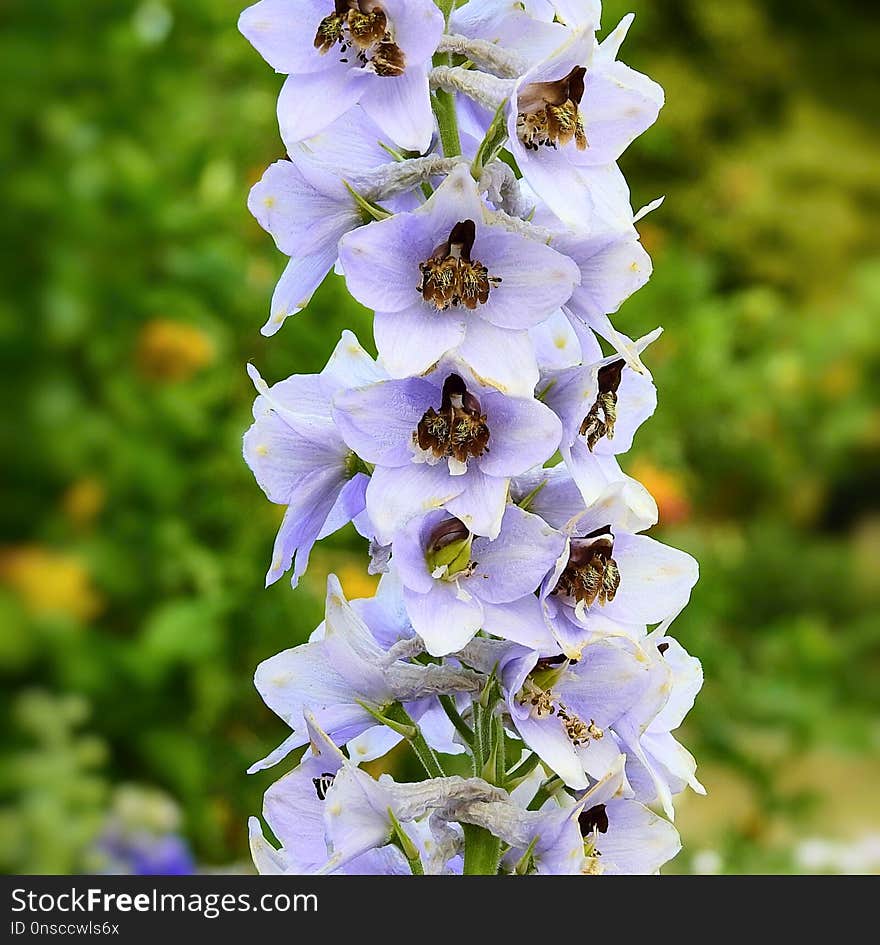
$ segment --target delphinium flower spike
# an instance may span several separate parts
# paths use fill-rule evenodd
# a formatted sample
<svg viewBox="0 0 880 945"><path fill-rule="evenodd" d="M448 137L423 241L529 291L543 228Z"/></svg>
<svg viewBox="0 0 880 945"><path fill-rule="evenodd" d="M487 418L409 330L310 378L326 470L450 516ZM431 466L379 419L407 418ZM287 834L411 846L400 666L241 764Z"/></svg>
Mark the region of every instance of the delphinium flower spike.
<svg viewBox="0 0 880 945"><path fill-rule="evenodd" d="M269 842L257 817L249 822L253 859L260 873L453 873L578 874L655 873L679 850L673 798L688 787L702 793L693 758L674 736L702 686L701 665L668 633L698 578L694 558L643 534L658 522L657 504L625 470L625 455L658 403L650 365L661 328L636 339L620 306L647 282L653 269L636 225L660 200L635 213L617 159L660 113L663 89L617 59L632 16L600 39L600 1L260 0L241 14L240 30L285 80L277 107L286 158L269 166L247 203L289 261L276 289L263 334L274 334L290 314L309 319L309 299L334 268L356 300L373 311L375 358L346 330L322 371L267 383L253 364L254 423L244 436L244 456L269 500L285 508L266 582L290 572L296 587L316 542L351 522L369 547L363 566L381 577L374 597L348 600L336 576L328 576L325 618L307 641L264 659L255 672L257 690L291 733L251 770L286 768L265 795L263 816L280 846ZM422 781L401 783L363 768L404 742L425 771Z"/></svg>

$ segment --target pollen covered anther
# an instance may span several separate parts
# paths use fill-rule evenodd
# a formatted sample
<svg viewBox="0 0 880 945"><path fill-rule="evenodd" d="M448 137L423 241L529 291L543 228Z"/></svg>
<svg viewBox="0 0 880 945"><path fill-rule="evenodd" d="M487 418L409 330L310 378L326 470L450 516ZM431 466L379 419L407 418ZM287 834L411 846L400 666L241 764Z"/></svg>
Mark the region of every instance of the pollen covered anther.
<svg viewBox="0 0 880 945"><path fill-rule="evenodd" d="M450 374L444 382L441 405L439 411L432 407L423 415L414 434L414 438L420 450L433 455L437 460L448 457L465 465L470 457L478 457L488 450L489 431L486 415L482 413L479 400L467 390L463 380L458 374Z"/></svg>
<svg viewBox="0 0 880 945"><path fill-rule="evenodd" d="M556 148L574 141L578 150L585 150L588 144L580 112L580 105L584 92L584 77L587 70L581 66L575 66L566 77L555 81L534 83L527 86L520 92L518 99L517 134L526 149L536 151L542 146Z"/></svg>
<svg viewBox="0 0 880 945"><path fill-rule="evenodd" d="M404 53L394 41L385 12L376 0L336 0L333 13L325 17L319 24L314 41L315 47L323 56L339 43L340 60L345 63L350 62L349 53L360 66L369 68L377 75L385 77L402 76L406 65Z"/></svg>
<svg viewBox="0 0 880 945"><path fill-rule="evenodd" d="M490 275L487 268L480 262L471 258L476 232L474 220L459 221L453 228L447 240L435 248L428 260L419 264L421 279L417 289L425 301L432 304L440 311L461 305L472 311L487 301L492 288L501 283L501 278Z"/></svg>
<svg viewBox="0 0 880 945"><path fill-rule="evenodd" d="M617 415L618 391L625 362L620 359L604 366L599 370L597 379L598 387L597 397L581 424L578 434L586 437L588 449L592 452L602 438L613 439Z"/></svg>
<svg viewBox="0 0 880 945"><path fill-rule="evenodd" d="M590 607L595 601L604 604L614 599L620 583L620 572L612 556L614 539L609 525L581 538L572 539L569 560L553 592L573 599Z"/></svg>

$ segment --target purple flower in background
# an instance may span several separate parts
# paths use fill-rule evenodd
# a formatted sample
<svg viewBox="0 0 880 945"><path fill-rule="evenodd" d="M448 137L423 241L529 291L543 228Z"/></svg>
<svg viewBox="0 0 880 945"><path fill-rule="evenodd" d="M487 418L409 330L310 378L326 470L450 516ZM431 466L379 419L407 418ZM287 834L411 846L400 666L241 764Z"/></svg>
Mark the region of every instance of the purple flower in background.
<svg viewBox="0 0 880 945"><path fill-rule="evenodd" d="M460 520L439 509L414 519L397 535L393 545L392 567L403 583L403 599L414 629L424 641L427 652L438 657L459 651L480 630L538 648L554 645L543 623L540 606L534 592L554 563L566 539L536 516L508 504L503 517L498 538L475 538Z"/></svg>
<svg viewBox="0 0 880 945"><path fill-rule="evenodd" d="M443 29L443 16L431 0L262 0L242 12L238 28L277 72L288 75L278 102L279 121L286 141L300 140L316 135L357 103L399 147L422 152L428 148L434 128L427 71Z"/></svg>
<svg viewBox="0 0 880 945"><path fill-rule="evenodd" d="M367 510L379 541L386 545L412 517L431 509L443 507L475 534L493 538L500 532L510 478L548 459L558 446L562 425L550 409L533 398L511 397L467 379L463 367L440 365L429 377L385 381L339 393L334 400L334 418L344 440L359 457L375 465L366 493Z"/></svg>
<svg viewBox="0 0 880 945"><path fill-rule="evenodd" d="M156 835L148 831L132 832L111 828L99 838L94 851L101 859L106 861L102 872L114 875L193 875L196 871L195 861L186 839L174 834Z"/></svg>
<svg viewBox="0 0 880 945"><path fill-rule="evenodd" d="M546 245L487 222L487 209L465 164L456 167L425 204L411 213L400 213L347 235L338 248L349 291L363 304L375 310L374 331L379 353L393 377L423 373L453 348L480 376L493 378L499 389L522 396L530 395L537 380L533 351L526 331L546 318L568 299L579 277L575 264Z"/></svg>

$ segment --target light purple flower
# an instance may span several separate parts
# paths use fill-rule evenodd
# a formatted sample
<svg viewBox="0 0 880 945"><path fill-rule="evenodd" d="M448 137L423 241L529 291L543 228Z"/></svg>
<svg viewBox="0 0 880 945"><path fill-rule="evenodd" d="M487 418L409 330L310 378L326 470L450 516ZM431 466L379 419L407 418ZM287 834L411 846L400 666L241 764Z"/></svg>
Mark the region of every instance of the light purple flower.
<svg viewBox="0 0 880 945"><path fill-rule="evenodd" d="M244 436L242 453L269 500L288 507L276 540L271 567L266 576L267 587L293 567L292 583L295 587L306 568L313 543L344 526L364 510L367 478L336 428L331 415L331 401L335 393L347 385L365 383L383 376L352 333L346 330L323 371L316 375L295 375L269 388L252 365L247 369L259 393L253 408L255 421Z"/></svg>
<svg viewBox="0 0 880 945"><path fill-rule="evenodd" d="M696 776L696 763L692 755L677 741L672 732L679 727L692 707L703 682L703 672L699 660L689 655L677 641L667 636L662 626L646 638L644 648L651 662L652 683L641 699L618 724L617 728L621 749L627 753L627 775L638 799L647 803L659 802L670 819L675 815L671 798L689 786L698 794L706 794L705 789Z"/></svg>
<svg viewBox="0 0 880 945"><path fill-rule="evenodd" d="M606 875L653 875L681 850L679 834L671 824L634 799L623 768L621 755L606 777L574 802L579 812L578 821L584 845L584 872Z"/></svg>
<svg viewBox="0 0 880 945"><path fill-rule="evenodd" d="M261 179L251 190L248 201L249 208L261 226L271 234L279 250L291 258L273 293L269 319L260 331L268 337L278 331L286 318L303 310L336 261L338 241L346 232L363 224L362 214L355 201L340 179L324 179L319 190L292 161L281 160L270 166Z"/></svg>
<svg viewBox="0 0 880 945"><path fill-rule="evenodd" d="M655 121L663 102L663 90L653 81L615 60L632 20L631 14L599 45L589 27L581 28L558 50L524 74L516 83L508 118L509 147L528 183L561 220L586 228L597 211L591 183L619 158L628 145Z"/></svg>
<svg viewBox="0 0 880 945"><path fill-rule="evenodd" d="M562 24L553 22L554 14L553 5L542 0L529 0L525 3L514 0L471 0L454 10L450 19L450 28L452 32L474 39L484 40L517 54L525 66L533 65L552 54L568 38L568 32Z"/></svg>
<svg viewBox="0 0 880 945"><path fill-rule="evenodd" d="M559 417L563 425L563 434L560 448L563 458L573 477L581 488L585 501L590 502L596 498L594 487L598 457L614 456L630 450L636 430L656 411L657 391L650 374L644 366L641 372L634 370L625 358L616 354L597 361L562 370L545 372L539 385L543 391L542 399ZM633 344L631 349L638 355L661 333L659 329Z"/></svg>
<svg viewBox="0 0 880 945"><path fill-rule="evenodd" d="M306 713L311 711L317 723L338 744L344 744L376 725L375 716L364 707L363 702L380 712L397 701L409 702L440 693L474 691L480 687L480 679L471 672L451 666L425 665L403 661L395 649L383 650L364 622L345 599L337 578L332 574L328 578L324 638L283 651L261 663L255 672L255 684L265 703L293 729L293 733L279 747L249 769L250 774L276 764L294 749L308 743Z"/></svg>
<svg viewBox="0 0 880 945"><path fill-rule="evenodd" d="M422 207L369 225L343 239L338 249L348 288L358 301L375 310L374 331L380 355L392 376L401 377L426 371L449 351L460 348L459 355L481 375L495 376L498 388L520 395L530 394L537 378L527 329L545 319L568 299L579 277L574 263L544 244L486 222L488 212L466 165L457 166Z"/></svg>
<svg viewBox="0 0 880 945"><path fill-rule="evenodd" d="M300 765L269 787L264 796L263 817L275 836L282 844L278 850L266 840L257 818L250 818L249 827L251 853L260 874L313 874L327 862L328 854L325 833L325 811L328 793L338 773L347 760L343 754L317 724L313 716L307 712L305 718L310 746ZM396 847L387 846L370 850L348 860L341 871L352 874L410 874L410 868L400 851Z"/></svg>
<svg viewBox="0 0 880 945"><path fill-rule="evenodd" d="M340 393L334 400L334 418L344 440L357 455L375 466L366 494L367 510L380 544L387 544L409 520L420 513L442 507L462 521L475 534L491 538L498 536L507 497L509 479L550 458L560 442L561 424L551 410L533 398L510 397L476 382L464 366L445 362L427 377L385 381Z"/></svg>
<svg viewBox="0 0 880 945"><path fill-rule="evenodd" d="M501 674L511 719L523 741L571 788L581 790L588 786L588 777L602 778L620 751L609 732L639 700L650 681L647 662L640 655L640 645L625 635L603 635L596 633L590 643L583 647L579 661L570 661L562 657L539 660L538 655L523 648L510 648L501 659Z"/></svg>
<svg viewBox="0 0 880 945"><path fill-rule="evenodd" d="M431 0L382 0L378 2L334 2L330 0L263 0L242 12L238 28L277 72L288 75L278 102L279 121L287 142L313 137L357 103L399 147L422 152L428 148L434 127L427 76L429 64L444 28L443 16Z"/></svg>
<svg viewBox="0 0 880 945"><path fill-rule="evenodd" d="M459 651L480 630L539 649L553 649L554 642L542 620L540 605L534 592L556 560L566 539L536 516L508 504L497 539L475 538L458 519L439 509L415 518L397 535L393 545L392 567L402 580L404 601L414 629L431 655L442 656Z"/></svg>
<svg viewBox="0 0 880 945"><path fill-rule="evenodd" d="M610 483L596 500L565 529L571 535L569 546L560 557L555 568L545 580L540 593L545 617L563 652L575 659L594 633L597 620L631 628L672 621L687 603L698 576L697 562L689 555L636 532L648 525L657 505L635 480L626 478Z"/></svg>

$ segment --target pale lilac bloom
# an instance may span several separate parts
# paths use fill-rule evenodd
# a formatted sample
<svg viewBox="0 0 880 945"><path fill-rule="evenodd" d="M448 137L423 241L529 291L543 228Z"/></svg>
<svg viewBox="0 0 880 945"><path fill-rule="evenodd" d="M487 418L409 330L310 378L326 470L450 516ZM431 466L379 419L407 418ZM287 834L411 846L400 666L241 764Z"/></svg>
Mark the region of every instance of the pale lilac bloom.
<svg viewBox="0 0 880 945"><path fill-rule="evenodd" d="M272 164L249 194L248 207L261 226L272 236L279 250L290 258L273 294L269 318L261 330L266 337L277 333L286 318L303 310L336 261L338 242L345 233L364 224L364 213L346 183L359 192L369 192L372 183L393 160L381 143L382 133L357 106L313 138L288 143L289 159ZM392 211L412 209L421 202L415 194L403 192L387 198L384 204Z"/></svg>
<svg viewBox="0 0 880 945"><path fill-rule="evenodd" d="M608 634L594 632L592 640L582 648L580 659L572 662L560 657L539 661L538 654L522 648L509 648L502 658L500 671L511 719L521 738L566 785L579 791L588 787L589 780L604 777L620 750L611 734L617 723L638 702L650 681L647 662L641 655L640 645L625 634L616 635L613 626Z"/></svg>
<svg viewBox="0 0 880 945"><path fill-rule="evenodd" d="M615 60L632 19L630 15L599 45L590 26L582 27L545 60L529 69L517 82L510 104L508 120L509 146L526 180L557 216L568 223L586 228L597 212L592 183L598 173L599 182L632 141L654 123L663 103L663 89L646 77ZM565 109L564 122L548 120L543 102Z"/></svg>
<svg viewBox="0 0 880 945"><path fill-rule="evenodd" d="M584 845L584 872L606 875L655 875L664 864L676 856L681 848L679 835L671 824L634 798L624 770L622 754L607 775L586 793L572 802L579 812L578 819Z"/></svg>
<svg viewBox="0 0 880 945"><path fill-rule="evenodd" d="M398 701L408 702L440 693L474 691L480 687L480 678L471 672L451 666L424 665L399 658L396 649L384 650L345 598L337 578L332 574L328 578L324 638L283 651L261 663L255 672L255 684L265 703L293 729L293 733L276 749L248 770L252 773L276 764L292 751L308 742L306 713L312 713L317 723L338 744L344 744L376 725L375 716L363 706L363 702L379 712Z"/></svg>
<svg viewBox="0 0 880 945"><path fill-rule="evenodd" d="M263 0L242 12L238 28L277 72L288 75L278 101L279 122L287 142L309 138L323 130L357 103L396 145L423 153L429 146L434 128L427 72L444 27L443 16L431 0L383 0L377 4L335 3L331 0ZM352 36L352 17L363 17L367 5L375 17L358 43ZM375 24L379 14L384 20L382 27Z"/></svg>
<svg viewBox="0 0 880 945"><path fill-rule="evenodd" d="M328 855L325 833L325 810L328 793L338 773L346 762L345 756L317 724L313 716L307 713L305 717L310 747L300 764L292 771L271 785L264 795L263 817L275 836L282 844L279 850L267 841L257 818L250 818L249 831L252 856L258 872L264 875L291 874L301 875L314 873L326 863ZM371 849L349 860L341 871L346 873L362 875L381 874L410 874L410 868L398 848L387 846L377 849Z"/></svg>
<svg viewBox="0 0 880 945"><path fill-rule="evenodd" d="M271 234L279 250L290 258L273 294L269 319L260 331L267 336L276 333L287 317L302 310L335 263L339 239L347 232L363 223L362 213L340 179L324 181L321 189L316 188L292 161L282 160L270 166L261 179L251 190L248 201L249 208L262 227Z"/></svg>
<svg viewBox="0 0 880 945"><path fill-rule="evenodd" d="M689 787L699 794L706 794L705 789L696 776L696 763L692 755L677 741L672 732L679 727L692 707L703 682L702 668L699 660L689 655L677 641L665 635L664 627L660 627L645 640L645 650L651 658L653 682L643 699L635 705L617 727L622 751L627 753L627 775L638 799L647 803L659 802L671 819L674 815L672 797Z"/></svg>
<svg viewBox="0 0 880 945"><path fill-rule="evenodd" d="M416 637L404 602L401 583L396 573L388 572L382 575L373 597L354 599L349 602L353 611L363 622L382 650L399 652L407 650L413 653L421 653L424 647ZM406 702L404 707L412 719L417 722L427 742L435 751L447 754L460 754L466 749L456 740L454 727L434 696L426 697ZM383 724L376 724L348 741L347 746L349 757L358 765L383 757L402 740L402 735ZM325 639L326 621L322 621L309 637L309 643Z"/></svg>
<svg viewBox="0 0 880 945"><path fill-rule="evenodd" d="M552 639L542 621L540 605L534 593L548 571L553 567L566 539L536 516L508 504L502 520L500 534L493 540L472 536L460 521L439 509L413 519L394 540L392 566L403 584L403 599L414 628L430 654L438 657L457 652L480 630L538 648L552 646Z"/></svg>
<svg viewBox="0 0 880 945"><path fill-rule="evenodd" d="M466 164L456 167L423 206L410 213L399 213L350 233L340 242L339 257L349 291L363 304L375 310L374 333L381 358L393 377L424 373L446 353L456 349L459 357L501 389L522 396L532 393L537 377L528 329L546 319L568 299L579 277L574 263L544 244L489 222L488 211Z"/></svg>
<svg viewBox="0 0 880 945"><path fill-rule="evenodd" d="M510 397L478 383L463 365L445 361L426 377L385 381L339 393L334 402L334 418L345 441L358 456L375 466L366 494L367 509L379 542L386 545L413 516L442 506L476 534L494 539L500 531L510 478L540 464L551 456L559 444L561 424L553 412L534 398Z"/></svg>
<svg viewBox="0 0 880 945"><path fill-rule="evenodd" d="M421 847L420 856L425 874L451 872L449 861L457 852L456 834L451 834L444 825L457 817L459 812L484 801L495 802L504 796L504 792L477 778L445 777L412 783L397 783L386 774L375 780L351 763L345 763L328 788L324 810L325 835L330 856L317 873L334 872L370 851L380 849L393 840L397 822L415 847ZM425 821L430 816L429 829L440 842L432 845L434 849L429 854L425 842Z"/></svg>
<svg viewBox="0 0 880 945"><path fill-rule="evenodd" d="M267 587L292 568L292 586L296 586L308 563L310 551L316 541L336 531L363 512L368 479L340 435L330 414L333 395L347 386L374 381L384 376L350 331L345 331L321 374L295 375L269 387L251 364L247 369L259 393L253 406L254 423L244 435L243 455L269 500L287 507L275 544L272 562L266 577Z"/></svg>
<svg viewBox="0 0 880 945"><path fill-rule="evenodd" d="M309 181L318 188L336 187L343 179L360 191L369 189L372 180L387 164L396 163L387 136L360 106L355 106L318 133L306 139L295 138L284 142L290 158ZM393 201L388 208L394 210L405 209Z"/></svg>
<svg viewBox="0 0 880 945"><path fill-rule="evenodd" d="M645 367L638 372L620 355L616 354L597 361L555 371L544 371L539 387L544 391L542 399L559 417L563 425L563 433L560 449L564 461L588 503L596 497L592 488L596 473L596 458L625 453L631 448L635 432L654 413L657 403L657 392L652 377ZM638 357L660 333L660 328L632 344L632 349Z"/></svg>
<svg viewBox="0 0 880 945"><path fill-rule="evenodd" d="M545 618L564 652L575 659L590 638L597 619L630 628L672 621L687 603L698 576L698 564L689 554L637 533L653 523L657 506L648 493L634 480L626 478L611 482L588 508L566 526L570 539L555 568L544 581L540 594Z"/></svg>

